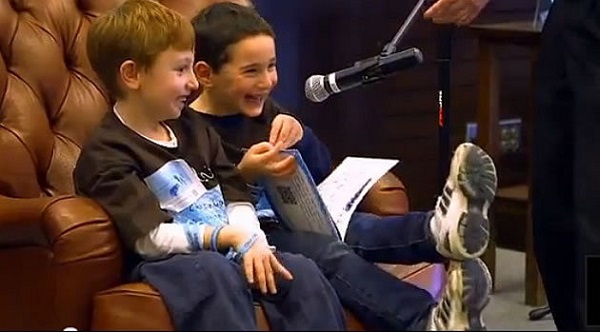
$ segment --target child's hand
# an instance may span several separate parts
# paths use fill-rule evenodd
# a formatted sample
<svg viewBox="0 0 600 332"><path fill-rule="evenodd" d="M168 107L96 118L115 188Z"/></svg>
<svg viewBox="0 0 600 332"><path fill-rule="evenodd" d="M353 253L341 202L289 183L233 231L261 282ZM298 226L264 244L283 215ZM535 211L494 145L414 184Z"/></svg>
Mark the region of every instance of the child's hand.
<svg viewBox="0 0 600 332"><path fill-rule="evenodd" d="M243 266L246 277L249 283L255 287L258 287L263 294L269 292L272 294L276 294L277 290L275 278L275 273L279 274L285 279L289 280L293 279L292 274L278 261L273 252L264 239L258 239L242 257Z"/></svg>
<svg viewBox="0 0 600 332"><path fill-rule="evenodd" d="M273 120L271 126L271 130L269 140L270 144L274 144L281 143L284 149L292 146L302 139L303 135L303 130L302 126L298 120L293 117L289 115L283 114L278 114Z"/></svg>
<svg viewBox="0 0 600 332"><path fill-rule="evenodd" d="M294 174L297 168L296 161L294 157L288 154L279 153L273 157L269 163L265 166L265 170L264 174L269 176L276 177L285 177L290 176Z"/></svg>
<svg viewBox="0 0 600 332"><path fill-rule="evenodd" d="M267 142L262 142L254 145L249 148L238 165L238 168L247 180L254 180L261 176L273 176L277 177L291 175L296 169L295 157L281 153L282 146L280 143L273 145Z"/></svg>

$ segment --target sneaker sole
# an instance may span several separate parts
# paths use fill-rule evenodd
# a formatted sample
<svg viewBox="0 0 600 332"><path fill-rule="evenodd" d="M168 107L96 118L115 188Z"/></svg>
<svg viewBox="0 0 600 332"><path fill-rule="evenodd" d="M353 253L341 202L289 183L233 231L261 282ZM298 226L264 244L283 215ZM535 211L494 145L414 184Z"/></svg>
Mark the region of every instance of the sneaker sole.
<svg viewBox="0 0 600 332"><path fill-rule="evenodd" d="M446 319L442 319L434 322L431 330L458 330L481 331L487 330L482 317L483 310L489 303L489 296L491 292L491 277L488 267L479 259L465 261L450 261L447 273L446 303L440 303L441 306L445 305L445 308L436 307L436 310L441 310L446 312Z"/></svg>
<svg viewBox="0 0 600 332"><path fill-rule="evenodd" d="M481 256L488 247L490 232L490 226L487 211L496 194L497 184L497 179L495 166L490 156L477 146L466 142L457 151L459 161L456 166L455 172L458 186L461 193L467 200L467 211L461 214L453 241L454 247L452 251L458 251L465 259L472 259Z"/></svg>
<svg viewBox="0 0 600 332"><path fill-rule="evenodd" d="M486 308L490 301L489 295L491 294L492 288L492 279L490 271L481 259L477 259L472 262L477 264L479 269L483 276L483 279L479 278L479 282L473 282L468 286L473 288L475 290L471 293L478 296L472 296L464 300L467 308L471 308L468 312L469 330L474 331L486 331L487 329L482 316L483 310Z"/></svg>

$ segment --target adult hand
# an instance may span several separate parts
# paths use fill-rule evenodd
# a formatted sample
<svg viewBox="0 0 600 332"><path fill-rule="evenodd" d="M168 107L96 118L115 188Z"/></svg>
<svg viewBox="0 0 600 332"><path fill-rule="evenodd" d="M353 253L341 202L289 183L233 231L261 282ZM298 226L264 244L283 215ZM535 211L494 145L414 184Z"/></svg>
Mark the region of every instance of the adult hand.
<svg viewBox="0 0 600 332"><path fill-rule="evenodd" d="M437 0L424 14L425 19L431 19L434 23L447 24L466 25L470 23L479 15L481 11L487 4L490 0Z"/></svg>

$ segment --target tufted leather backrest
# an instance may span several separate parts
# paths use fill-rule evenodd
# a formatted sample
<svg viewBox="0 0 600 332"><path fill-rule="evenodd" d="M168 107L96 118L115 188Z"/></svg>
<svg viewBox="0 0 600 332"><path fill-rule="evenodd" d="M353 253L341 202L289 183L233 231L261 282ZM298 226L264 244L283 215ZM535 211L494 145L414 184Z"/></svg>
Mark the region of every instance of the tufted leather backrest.
<svg viewBox="0 0 600 332"><path fill-rule="evenodd" d="M108 99L88 62L85 49L86 33L92 19L102 12L118 4L121 0L0 0L0 80L0 194L15 197L32 197L73 193L72 172L82 145L92 129L99 121L108 108Z"/></svg>
<svg viewBox="0 0 600 332"><path fill-rule="evenodd" d="M72 172L83 143L109 107L109 99L88 61L85 48L87 32L91 21L101 13L119 4L121 0L0 0L0 195L23 198L68 194L73 192ZM163 0L162 3L179 11L191 18L207 0Z"/></svg>

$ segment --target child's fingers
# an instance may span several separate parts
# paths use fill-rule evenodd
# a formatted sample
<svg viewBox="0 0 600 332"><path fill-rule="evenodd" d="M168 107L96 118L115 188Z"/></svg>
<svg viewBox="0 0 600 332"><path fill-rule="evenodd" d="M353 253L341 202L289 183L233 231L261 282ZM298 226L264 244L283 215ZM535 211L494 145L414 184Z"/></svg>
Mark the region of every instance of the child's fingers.
<svg viewBox="0 0 600 332"><path fill-rule="evenodd" d="M274 176L284 176L293 174L295 172L297 165L295 158L292 156L288 156L283 159L278 161L272 162L269 166L270 173Z"/></svg>
<svg viewBox="0 0 600 332"><path fill-rule="evenodd" d="M254 284L254 271L253 260L251 259L244 259L243 262L245 275L249 284Z"/></svg>
<svg viewBox="0 0 600 332"><path fill-rule="evenodd" d="M284 118L281 122L281 129L278 136L277 140L274 142L279 143L281 143L284 147L288 147L287 142L290 132L293 128L294 127L290 125L290 121L286 118Z"/></svg>
<svg viewBox="0 0 600 332"><path fill-rule="evenodd" d="M253 259L254 265L254 271L255 275L260 291L264 294L266 294L268 290L267 287L267 279L265 271L265 265L264 265L262 260L260 259Z"/></svg>
<svg viewBox="0 0 600 332"><path fill-rule="evenodd" d="M292 130L296 121L293 117L288 115L280 114L275 117L276 118L272 121L269 141L272 145L278 142L285 143L290 134L289 131Z"/></svg>
<svg viewBox="0 0 600 332"><path fill-rule="evenodd" d="M287 280L291 280L293 279L293 275L279 262L275 256L276 255L272 255L270 256L271 262L271 267L272 265L274 271L280 275L283 278Z"/></svg>
<svg viewBox="0 0 600 332"><path fill-rule="evenodd" d="M286 146L290 147L291 146L292 146L302 139L303 133L302 127L300 126L292 126L291 131L290 129L290 134L286 140Z"/></svg>
<svg viewBox="0 0 600 332"><path fill-rule="evenodd" d="M272 294L276 294L277 292L276 282L274 277L274 273L273 269L271 265L270 256L272 255L269 255L264 257L264 263L266 278L267 287L270 293Z"/></svg>
<svg viewBox="0 0 600 332"><path fill-rule="evenodd" d="M271 129L269 137L269 143L274 144L278 141L280 140L280 136L282 131L284 121L281 121L281 117L276 117L273 121L271 127Z"/></svg>
<svg viewBox="0 0 600 332"><path fill-rule="evenodd" d="M276 143L275 146L271 145L271 148L267 151L262 152L260 156L260 159L262 163L267 164L277 159L275 159L280 153L283 148L283 147L282 143ZM271 143L266 143L269 144Z"/></svg>
<svg viewBox="0 0 600 332"><path fill-rule="evenodd" d="M248 153L253 154L262 154L270 151L273 147L273 145L268 142L261 142L251 146L248 150Z"/></svg>
<svg viewBox="0 0 600 332"><path fill-rule="evenodd" d="M283 143L278 141L279 142L276 142L273 146L273 150L274 150L278 153L285 149L285 147Z"/></svg>
<svg viewBox="0 0 600 332"><path fill-rule="evenodd" d="M285 148L289 147L296 143L300 139L302 135L302 127L298 120L292 116L284 114L279 114L272 122L269 142L273 144L279 142L283 143Z"/></svg>

